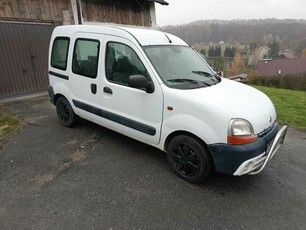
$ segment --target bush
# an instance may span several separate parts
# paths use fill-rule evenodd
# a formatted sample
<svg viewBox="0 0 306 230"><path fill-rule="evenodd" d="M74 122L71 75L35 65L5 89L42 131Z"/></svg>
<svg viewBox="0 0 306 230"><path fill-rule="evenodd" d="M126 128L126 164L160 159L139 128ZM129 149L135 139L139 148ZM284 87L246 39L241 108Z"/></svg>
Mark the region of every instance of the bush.
<svg viewBox="0 0 306 230"><path fill-rule="evenodd" d="M306 91L306 73L302 73L304 74L293 75L279 76L259 77L254 77L248 78L246 82L247 84L263 86L271 87L276 88L288 89L293 90Z"/></svg>

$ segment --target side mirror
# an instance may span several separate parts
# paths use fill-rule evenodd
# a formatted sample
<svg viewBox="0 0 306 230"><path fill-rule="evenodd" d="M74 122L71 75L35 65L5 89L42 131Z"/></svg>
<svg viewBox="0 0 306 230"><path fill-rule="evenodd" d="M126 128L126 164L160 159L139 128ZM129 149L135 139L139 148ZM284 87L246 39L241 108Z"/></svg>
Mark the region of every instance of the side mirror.
<svg viewBox="0 0 306 230"><path fill-rule="evenodd" d="M129 76L129 83L128 81L129 86L134 87L132 88L142 89L146 91L146 92L151 94L152 93L154 92L154 87L153 83L148 81L146 77L142 75L133 75Z"/></svg>

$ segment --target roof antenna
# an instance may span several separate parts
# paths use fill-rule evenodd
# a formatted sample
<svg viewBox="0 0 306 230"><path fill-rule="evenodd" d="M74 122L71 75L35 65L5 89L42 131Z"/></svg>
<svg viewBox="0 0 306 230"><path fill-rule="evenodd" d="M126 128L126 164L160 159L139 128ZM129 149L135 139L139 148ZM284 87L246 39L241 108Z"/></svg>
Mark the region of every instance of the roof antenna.
<svg viewBox="0 0 306 230"><path fill-rule="evenodd" d="M172 41L167 35L161 28L154 19L151 18L153 17L151 17L149 12L140 4L138 0L136 0L137 3L141 8L148 16L151 21L152 22L157 26L159 30L163 33L168 40L171 45Z"/></svg>

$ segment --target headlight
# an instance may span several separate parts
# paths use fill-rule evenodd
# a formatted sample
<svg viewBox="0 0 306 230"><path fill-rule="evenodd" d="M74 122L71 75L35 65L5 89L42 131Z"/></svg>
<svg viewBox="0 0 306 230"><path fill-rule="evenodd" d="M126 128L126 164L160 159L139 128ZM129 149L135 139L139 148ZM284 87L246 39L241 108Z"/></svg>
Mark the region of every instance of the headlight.
<svg viewBox="0 0 306 230"><path fill-rule="evenodd" d="M227 140L229 144L245 144L253 142L257 139L257 135L254 134L253 128L251 124L246 120L239 118L235 118L230 121L229 126L228 132L228 136Z"/></svg>

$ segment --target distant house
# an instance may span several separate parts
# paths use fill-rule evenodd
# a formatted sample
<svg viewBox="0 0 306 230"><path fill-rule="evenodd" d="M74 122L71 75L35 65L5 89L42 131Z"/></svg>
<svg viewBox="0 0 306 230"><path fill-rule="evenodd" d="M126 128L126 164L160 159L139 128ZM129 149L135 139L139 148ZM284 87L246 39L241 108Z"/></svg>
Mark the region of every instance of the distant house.
<svg viewBox="0 0 306 230"><path fill-rule="evenodd" d="M306 58L292 58L286 59L288 58L284 59L268 60L259 61L257 67L258 75L261 76L281 76L297 74L305 73L306 71Z"/></svg>
<svg viewBox="0 0 306 230"><path fill-rule="evenodd" d="M259 46L258 56L258 60L262 60L268 58L270 54L271 50L272 49L266 46L261 46L260 48Z"/></svg>
<svg viewBox="0 0 306 230"><path fill-rule="evenodd" d="M260 60L264 60L268 58L270 55L271 49L269 47L265 46L261 46L256 48L251 55L249 55L248 61L248 65L257 65L257 64Z"/></svg>
<svg viewBox="0 0 306 230"><path fill-rule="evenodd" d="M47 76L47 61L49 40L54 27L60 25L79 24L102 23L109 23L130 25L148 27L154 26L155 17L155 3L159 3L163 5L168 5L167 1L161 0L89 0L17 0L0 1L0 98L20 94L28 93L47 89L48 80Z"/></svg>
<svg viewBox="0 0 306 230"><path fill-rule="evenodd" d="M240 74L228 77L228 79L240 82L245 80L246 79L248 75L244 73L243 73L241 74Z"/></svg>
<svg viewBox="0 0 306 230"><path fill-rule="evenodd" d="M279 52L279 57L282 58L294 58L294 54L291 50L287 49L284 50Z"/></svg>

